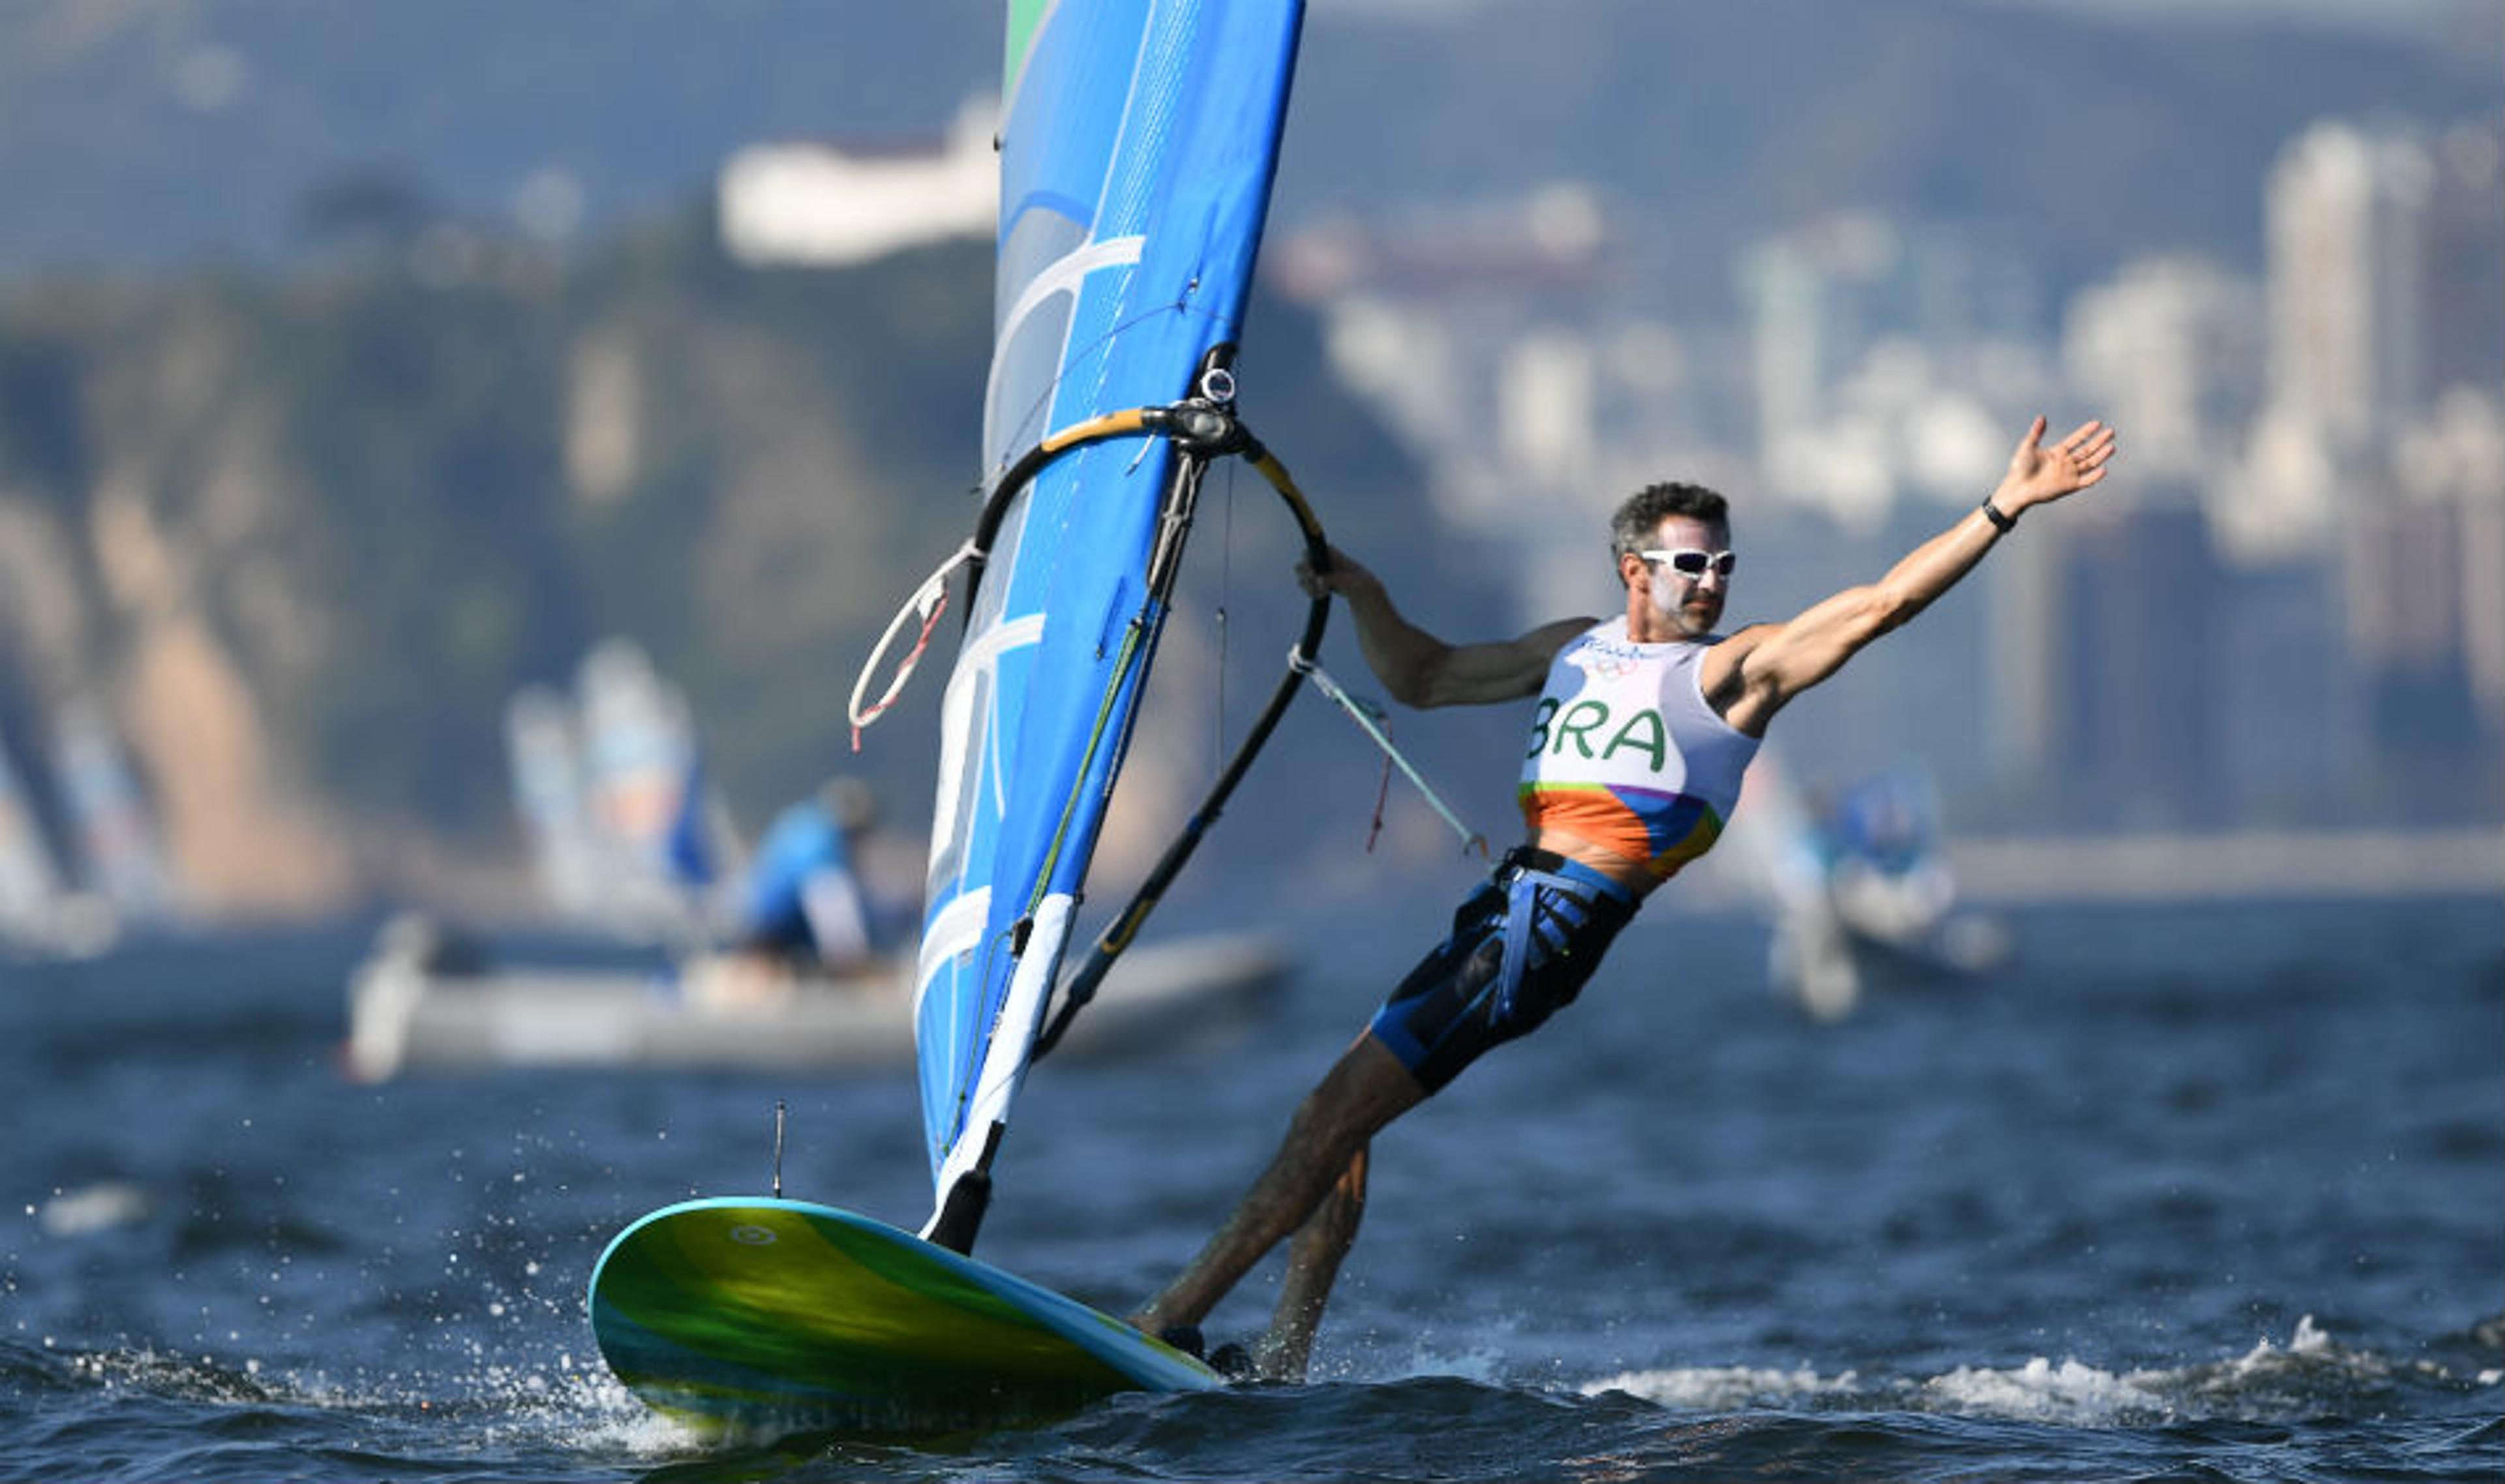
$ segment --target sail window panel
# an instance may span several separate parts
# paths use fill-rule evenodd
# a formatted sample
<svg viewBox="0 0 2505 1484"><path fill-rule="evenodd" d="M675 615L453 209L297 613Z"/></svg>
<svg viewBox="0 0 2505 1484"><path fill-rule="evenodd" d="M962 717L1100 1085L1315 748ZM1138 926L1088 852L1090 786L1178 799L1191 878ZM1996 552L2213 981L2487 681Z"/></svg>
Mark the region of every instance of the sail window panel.
<svg viewBox="0 0 2505 1484"><path fill-rule="evenodd" d="M1015 323L1007 325L996 351L984 422L984 464L991 477L997 478L1016 458L1053 430L1046 423L1074 308L1074 294L1060 289L1025 302Z"/></svg>

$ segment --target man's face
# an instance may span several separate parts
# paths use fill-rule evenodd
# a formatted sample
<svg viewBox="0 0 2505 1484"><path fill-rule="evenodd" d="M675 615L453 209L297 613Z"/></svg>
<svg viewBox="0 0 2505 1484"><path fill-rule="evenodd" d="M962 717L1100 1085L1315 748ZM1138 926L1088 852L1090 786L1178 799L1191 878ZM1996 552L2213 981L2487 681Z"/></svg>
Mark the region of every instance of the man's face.
<svg viewBox="0 0 2505 1484"><path fill-rule="evenodd" d="M1728 526L1685 516L1666 516L1656 529L1654 549L1667 551L1697 550L1710 555L1704 572L1693 576L1677 571L1672 560L1646 560L1643 565L1650 608L1658 619L1682 638L1695 639L1710 635L1722 618L1730 579L1720 571L1716 558L1730 548Z"/></svg>

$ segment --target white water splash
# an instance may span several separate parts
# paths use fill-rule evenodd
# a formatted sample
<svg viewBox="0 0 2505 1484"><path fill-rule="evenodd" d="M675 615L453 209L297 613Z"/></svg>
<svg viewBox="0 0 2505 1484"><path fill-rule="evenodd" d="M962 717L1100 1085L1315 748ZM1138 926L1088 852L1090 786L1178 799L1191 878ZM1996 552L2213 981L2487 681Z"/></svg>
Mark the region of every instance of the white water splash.
<svg viewBox="0 0 2505 1484"><path fill-rule="evenodd" d="M2036 1358L2010 1368L1962 1366L1940 1376L1862 1384L1854 1371L1826 1377L1808 1365L1788 1371L1741 1367L1691 1367L1630 1372L1584 1384L1581 1393L1624 1392L1673 1408L1709 1411L1785 1406L1822 1399L1958 1415L2093 1428L2161 1424L2188 1416L2285 1416L2301 1412L2325 1390L2347 1391L2389 1384L2394 1367L2379 1355L2343 1348L2307 1315L2283 1346L2266 1337L2236 1359L2183 1367L2113 1372L2074 1359ZM2492 1385L2491 1373L2483 1373L2478 1383Z"/></svg>
<svg viewBox="0 0 2505 1484"><path fill-rule="evenodd" d="M1955 1414L2085 1426L2108 1425L2171 1417L2174 1411L2160 1391L2150 1389L2151 1374L2115 1375L2067 1358L2058 1365L2038 1357L2013 1370L1994 1370L1964 1367L1921 1384L1920 1391L1927 1409Z"/></svg>
<svg viewBox="0 0 2505 1484"><path fill-rule="evenodd" d="M1585 1396L1620 1391L1673 1408L1724 1411L1746 1406L1775 1406L1824 1396L1850 1395L1857 1391L1857 1373L1849 1371L1829 1379L1805 1366L1788 1371L1746 1367L1698 1367L1628 1372L1580 1387Z"/></svg>
<svg viewBox="0 0 2505 1484"><path fill-rule="evenodd" d="M1412 1343L1407 1354L1369 1365L1360 1378L1368 1382L1429 1378L1453 1378L1490 1386L1501 1385L1509 1360L1498 1338L1488 1337L1461 1349L1452 1348L1423 1336ZM1355 1366L1344 1366L1326 1373L1322 1367L1316 1367L1316 1379L1360 1379Z"/></svg>

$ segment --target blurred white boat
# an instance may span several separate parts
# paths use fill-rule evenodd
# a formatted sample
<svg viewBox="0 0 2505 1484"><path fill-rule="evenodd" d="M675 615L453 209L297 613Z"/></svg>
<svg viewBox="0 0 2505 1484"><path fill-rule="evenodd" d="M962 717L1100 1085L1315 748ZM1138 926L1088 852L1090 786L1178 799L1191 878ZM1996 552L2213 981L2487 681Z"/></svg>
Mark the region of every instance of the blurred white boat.
<svg viewBox="0 0 2505 1484"><path fill-rule="evenodd" d="M614 1067L786 1071L909 1067L914 1061L911 965L900 960L852 977L784 975L730 955L698 955L675 970L487 964L418 917L388 924L351 982L345 1071L356 1079L378 1082L406 1073L560 1067ZM1077 1015L1058 1055L1076 1058L1127 1056L1217 1043L1250 1027L1273 1007L1291 966L1286 950L1265 935L1225 935L1137 943L1116 961L1092 1003Z"/></svg>

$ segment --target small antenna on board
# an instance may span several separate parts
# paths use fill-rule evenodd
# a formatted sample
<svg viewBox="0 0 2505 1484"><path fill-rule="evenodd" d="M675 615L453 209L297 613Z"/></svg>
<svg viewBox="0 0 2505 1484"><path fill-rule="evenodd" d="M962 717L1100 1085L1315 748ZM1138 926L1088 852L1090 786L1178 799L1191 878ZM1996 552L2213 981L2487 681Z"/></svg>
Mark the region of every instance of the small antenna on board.
<svg viewBox="0 0 2505 1484"><path fill-rule="evenodd" d="M787 1115L787 1106L784 1100L778 1099L775 1104L773 1152L771 1186L773 1196L779 1200L783 1195L782 1170Z"/></svg>

